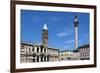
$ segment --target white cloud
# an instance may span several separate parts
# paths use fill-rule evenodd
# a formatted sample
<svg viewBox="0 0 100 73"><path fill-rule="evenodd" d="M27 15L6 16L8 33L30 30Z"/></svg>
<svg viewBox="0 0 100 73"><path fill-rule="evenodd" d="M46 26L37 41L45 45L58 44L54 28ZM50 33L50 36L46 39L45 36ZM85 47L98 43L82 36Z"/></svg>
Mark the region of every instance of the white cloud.
<svg viewBox="0 0 100 73"><path fill-rule="evenodd" d="M58 33L57 36L59 37L63 37L69 35L69 34L65 32L60 32L62 33Z"/></svg>
<svg viewBox="0 0 100 73"><path fill-rule="evenodd" d="M62 48L68 50L73 50L73 46L72 48L73 45L66 45Z"/></svg>
<svg viewBox="0 0 100 73"><path fill-rule="evenodd" d="M74 39L72 39L67 41L64 43L69 44L74 43Z"/></svg>

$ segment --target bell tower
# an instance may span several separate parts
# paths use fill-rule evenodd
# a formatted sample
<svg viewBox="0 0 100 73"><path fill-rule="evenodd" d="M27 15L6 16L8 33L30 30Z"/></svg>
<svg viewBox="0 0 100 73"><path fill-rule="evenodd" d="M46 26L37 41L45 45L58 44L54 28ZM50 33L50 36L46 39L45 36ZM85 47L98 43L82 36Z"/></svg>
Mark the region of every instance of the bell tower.
<svg viewBox="0 0 100 73"><path fill-rule="evenodd" d="M48 47L48 29L46 24L44 24L42 31L42 44L44 47Z"/></svg>

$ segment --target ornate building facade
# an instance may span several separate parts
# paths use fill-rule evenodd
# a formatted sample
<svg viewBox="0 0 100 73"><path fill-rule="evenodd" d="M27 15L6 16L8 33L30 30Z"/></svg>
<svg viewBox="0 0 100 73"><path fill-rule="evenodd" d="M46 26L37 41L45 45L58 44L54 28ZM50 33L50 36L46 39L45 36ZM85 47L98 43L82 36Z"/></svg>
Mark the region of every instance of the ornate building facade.
<svg viewBox="0 0 100 73"><path fill-rule="evenodd" d="M48 47L48 29L46 24L44 24L44 26L42 30L42 43L40 44L41 43L32 44L34 43L21 42L21 56L20 54L21 58L21 63L25 63L28 62L26 63L31 62L43 62L54 61L58 61L59 59L59 49L51 48Z"/></svg>

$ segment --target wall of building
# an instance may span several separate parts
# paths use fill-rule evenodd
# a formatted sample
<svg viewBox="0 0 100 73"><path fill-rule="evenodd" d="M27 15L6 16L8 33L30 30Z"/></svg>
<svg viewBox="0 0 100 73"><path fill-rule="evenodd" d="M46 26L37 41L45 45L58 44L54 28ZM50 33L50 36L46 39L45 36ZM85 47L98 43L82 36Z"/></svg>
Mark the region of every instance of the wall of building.
<svg viewBox="0 0 100 73"><path fill-rule="evenodd" d="M69 51L62 51L64 52L60 52L59 55L59 59L60 61L65 60L80 60L80 53L79 52Z"/></svg>
<svg viewBox="0 0 100 73"><path fill-rule="evenodd" d="M89 60L90 58L90 47L88 46L84 47L86 46L82 46L82 47L78 49L80 54L80 59L83 60Z"/></svg>
<svg viewBox="0 0 100 73"><path fill-rule="evenodd" d="M49 48L48 51L49 56L50 54L50 61L58 61L59 59L59 50Z"/></svg>
<svg viewBox="0 0 100 73"><path fill-rule="evenodd" d="M21 43L21 52L20 50L21 56L21 63L25 63L34 62L43 62L54 61L58 61L59 59L59 50L51 48L47 48L42 45L40 45L36 44L38 45L34 44L36 45L33 44Z"/></svg>

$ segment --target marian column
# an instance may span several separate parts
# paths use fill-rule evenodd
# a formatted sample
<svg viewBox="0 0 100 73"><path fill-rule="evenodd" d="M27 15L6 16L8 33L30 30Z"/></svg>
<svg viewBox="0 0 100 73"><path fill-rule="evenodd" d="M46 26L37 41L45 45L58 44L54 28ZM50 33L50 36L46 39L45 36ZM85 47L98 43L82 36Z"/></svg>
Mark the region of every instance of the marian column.
<svg viewBox="0 0 100 73"><path fill-rule="evenodd" d="M77 16L75 16L74 24L75 30L75 49L79 48L78 47L78 24L79 24Z"/></svg>

